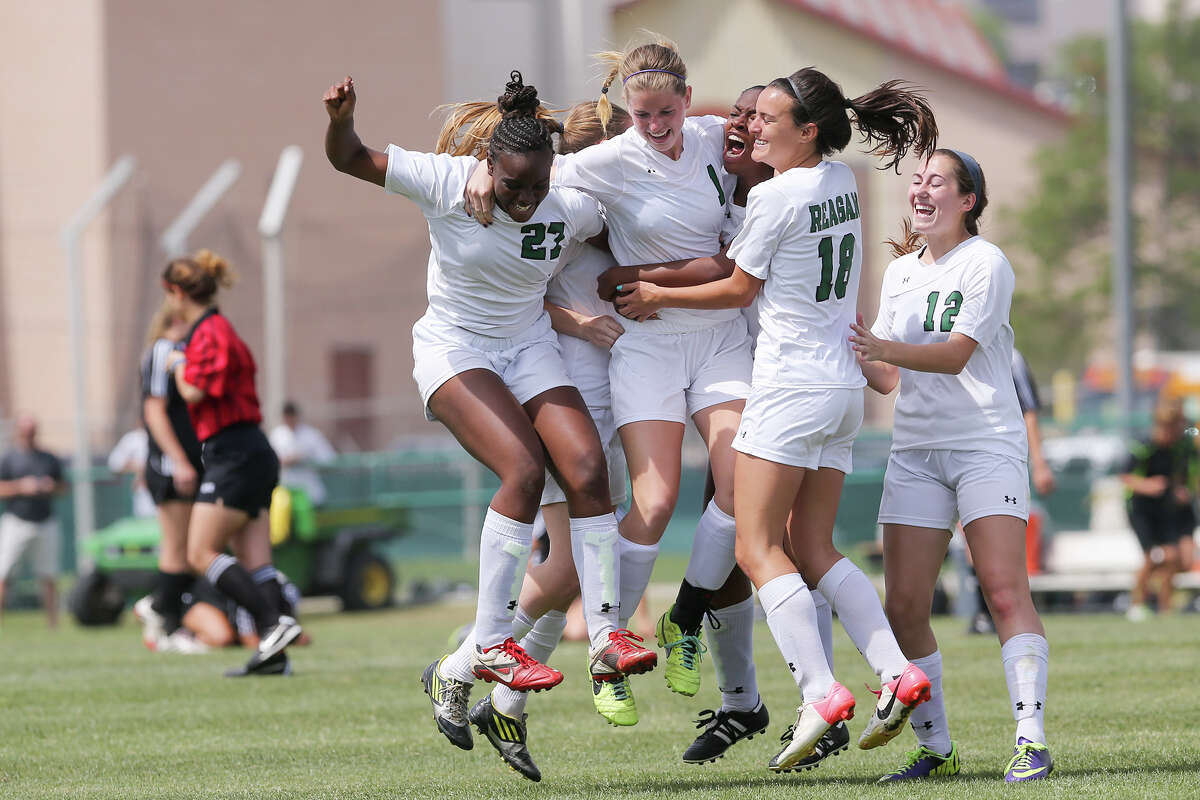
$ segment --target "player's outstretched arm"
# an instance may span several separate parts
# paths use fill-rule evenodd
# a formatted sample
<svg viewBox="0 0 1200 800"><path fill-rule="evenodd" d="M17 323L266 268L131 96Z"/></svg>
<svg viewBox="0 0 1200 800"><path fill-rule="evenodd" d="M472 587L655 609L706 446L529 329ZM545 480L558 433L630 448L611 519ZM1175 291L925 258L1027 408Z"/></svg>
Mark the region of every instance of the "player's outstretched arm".
<svg viewBox="0 0 1200 800"><path fill-rule="evenodd" d="M598 277L598 293L602 300L612 301L616 294L616 285L629 284L639 281L649 282L663 287L681 287L694 286L726 278L733 274L734 262L728 258L724 250L712 256L681 260L659 264L635 266L619 266L608 269Z"/></svg>
<svg viewBox="0 0 1200 800"><path fill-rule="evenodd" d="M387 169L387 155L364 145L354 129L353 116L356 100L356 93L352 77L347 76L343 81L336 83L328 89L323 98L324 105L330 119L325 138L325 148L328 159L337 170L380 186L384 186Z"/></svg>

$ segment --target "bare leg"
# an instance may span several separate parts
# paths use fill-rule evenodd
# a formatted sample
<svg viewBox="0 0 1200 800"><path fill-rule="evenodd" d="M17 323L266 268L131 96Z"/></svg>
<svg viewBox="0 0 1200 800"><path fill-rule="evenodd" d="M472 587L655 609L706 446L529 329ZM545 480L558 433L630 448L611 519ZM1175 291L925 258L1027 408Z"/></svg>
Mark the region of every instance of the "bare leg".
<svg viewBox="0 0 1200 800"><path fill-rule="evenodd" d="M1044 637L1044 629L1034 606L1030 592L1025 559L1025 522L1017 517L1002 515L993 515L974 520L963 528L975 560L975 567L996 626L997 634L1002 644L1017 633L1034 633Z"/></svg>

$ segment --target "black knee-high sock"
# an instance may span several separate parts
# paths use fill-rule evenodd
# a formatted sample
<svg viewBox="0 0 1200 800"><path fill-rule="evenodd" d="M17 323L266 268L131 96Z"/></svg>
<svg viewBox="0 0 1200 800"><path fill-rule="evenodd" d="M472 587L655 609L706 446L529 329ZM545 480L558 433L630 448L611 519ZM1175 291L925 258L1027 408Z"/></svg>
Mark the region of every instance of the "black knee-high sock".
<svg viewBox="0 0 1200 800"><path fill-rule="evenodd" d="M256 585L250 573L229 554L220 554L210 565L206 573L208 580L221 591L231 598L239 605L247 609L254 618L260 635L278 622L279 612L271 598Z"/></svg>
<svg viewBox="0 0 1200 800"><path fill-rule="evenodd" d="M288 612L290 606L283 593L283 586L277 578L278 573L272 565L268 564L257 569L251 574L260 591L264 593L280 614Z"/></svg>
<svg viewBox="0 0 1200 800"><path fill-rule="evenodd" d="M159 570L158 574L156 591L152 606L164 619L164 627L167 634L172 633L181 627L183 612L183 595L190 587L194 579L193 575L187 572L175 573L170 573Z"/></svg>
<svg viewBox="0 0 1200 800"><path fill-rule="evenodd" d="M675 603L669 618L678 625L685 634L698 635L702 625L705 612L709 610L714 591L695 587L686 580L682 580Z"/></svg>

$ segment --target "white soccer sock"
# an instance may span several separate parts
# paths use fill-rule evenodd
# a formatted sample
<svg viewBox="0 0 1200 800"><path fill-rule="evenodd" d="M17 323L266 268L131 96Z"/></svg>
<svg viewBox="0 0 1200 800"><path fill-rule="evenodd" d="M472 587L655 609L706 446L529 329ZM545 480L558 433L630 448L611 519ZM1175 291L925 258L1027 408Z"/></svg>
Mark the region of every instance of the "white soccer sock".
<svg viewBox="0 0 1200 800"><path fill-rule="evenodd" d="M948 754L952 748L944 699L942 679L943 669L941 651L936 649L932 654L921 658L912 659L912 663L921 669L931 682L931 695L929 700L917 706L911 713L910 723L916 735L919 744L939 754Z"/></svg>
<svg viewBox="0 0 1200 800"><path fill-rule="evenodd" d="M519 642L528 655L545 664L559 643L566 625L566 614L561 611L554 610L547 612L534 623L533 627ZM493 705L500 712L509 716L519 718L524 711L526 703L531 693L515 691L503 685L498 685L491 693Z"/></svg>
<svg viewBox="0 0 1200 800"><path fill-rule="evenodd" d="M620 539L615 514L607 514L586 518L573 518L569 520L572 553L579 581L583 612L592 648L608 645L608 634L618 627L621 613L620 594Z"/></svg>
<svg viewBox="0 0 1200 800"><path fill-rule="evenodd" d="M1021 633L1011 637L1001 646L1001 653L1009 695L1013 705L1013 715L1017 723L1016 738L1023 737L1031 741L1045 744L1044 719L1048 670L1048 643L1044 636L1032 633Z"/></svg>
<svg viewBox="0 0 1200 800"><path fill-rule="evenodd" d="M752 596L731 606L710 611L720 627L714 627L707 614L705 621L711 654L722 696L722 708L726 710L752 711L760 701L753 654L754 597Z"/></svg>
<svg viewBox="0 0 1200 800"><path fill-rule="evenodd" d="M475 644L474 631L472 630L465 637L457 649L446 657L439 668L444 677L466 682L473 683L475 679L472 669L475 650Z"/></svg>
<svg viewBox="0 0 1200 800"><path fill-rule="evenodd" d="M512 627L512 638L519 643L530 631L533 627L535 622L529 615L524 608L518 605L513 618Z"/></svg>
<svg viewBox="0 0 1200 800"><path fill-rule="evenodd" d="M620 628L627 628L629 620L636 611L648 586L659 549L658 544L644 545L619 537L620 569L620 614L618 623Z"/></svg>
<svg viewBox="0 0 1200 800"><path fill-rule="evenodd" d="M769 627L797 685L802 691L804 702L816 702L828 694L834 680L825 659L816 623L815 610L811 595L804 581L798 573L786 573L771 580L758 589L759 599L763 606Z"/></svg>
<svg viewBox="0 0 1200 800"><path fill-rule="evenodd" d="M818 583L818 588L836 613L850 638L883 683L900 676L908 662L899 647L885 615L876 588L862 571L847 558L843 558L832 566Z"/></svg>
<svg viewBox="0 0 1200 800"><path fill-rule="evenodd" d="M818 590L810 590L814 603L818 628L827 663L831 672L834 668L833 639L833 630L832 609L823 594Z"/></svg>
<svg viewBox="0 0 1200 800"><path fill-rule="evenodd" d="M724 584L736 563L734 548L736 533L735 519L720 509L714 500L710 501L698 522L684 579L694 587L715 592Z"/></svg>
<svg viewBox="0 0 1200 800"><path fill-rule="evenodd" d="M486 649L502 643L512 636L512 623L526 564L531 548L533 525L507 518L489 507L486 514L480 542L479 588L474 638L479 649Z"/></svg>

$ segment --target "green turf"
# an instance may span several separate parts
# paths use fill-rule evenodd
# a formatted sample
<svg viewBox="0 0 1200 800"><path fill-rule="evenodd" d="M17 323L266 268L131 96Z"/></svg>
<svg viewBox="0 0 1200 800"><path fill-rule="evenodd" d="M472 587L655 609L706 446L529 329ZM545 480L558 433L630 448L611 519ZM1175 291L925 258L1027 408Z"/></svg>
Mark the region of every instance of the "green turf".
<svg viewBox="0 0 1200 800"><path fill-rule="evenodd" d="M533 785L508 770L480 736L472 753L456 750L436 731L417 679L423 667L443 652L447 631L471 615L462 605L402 610L380 614L311 616L305 621L317 643L293 652L297 675L289 679L226 680L219 673L245 657L239 650L194 657L156 655L143 650L131 618L118 628L85 631L70 625L49 635L39 613L10 613L0 635L0 798L467 798L774 798L1041 797L1162 798L1200 795L1199 700L1193 690L1200 650L1196 615L1132 625L1114 616L1062 616L1047 618L1052 654L1048 728L1057 767L1052 780L1008 788L999 780L1011 749L1012 722L994 638L965 636L957 620L939 622L952 727L964 764L957 780L876 787L872 780L898 763L914 739L908 731L886 749L863 753L854 748L812 772L777 777L764 770L781 730L790 722L797 694L763 623L757 629L759 675L773 717L769 736L738 745L716 765L686 766L678 757L695 732L691 719L717 699L709 665L697 699L670 695L657 672L633 681L643 721L631 730L608 727L591 709L582 643L564 645L556 662L569 673L564 685L531 701L530 744L545 779ZM837 635L838 678L855 692L864 714L872 698L863 686L869 672L839 629Z"/></svg>

